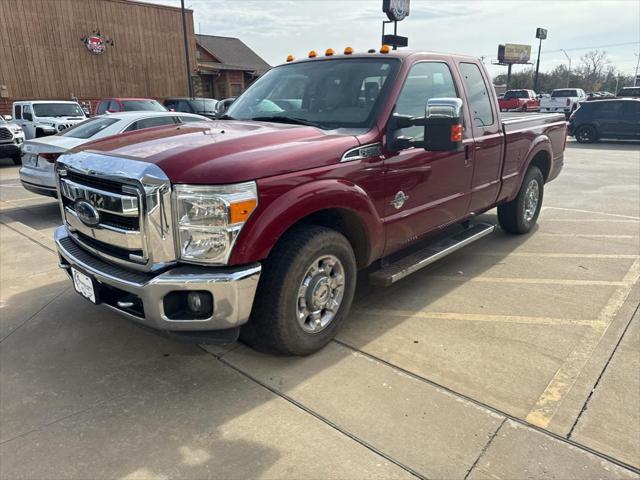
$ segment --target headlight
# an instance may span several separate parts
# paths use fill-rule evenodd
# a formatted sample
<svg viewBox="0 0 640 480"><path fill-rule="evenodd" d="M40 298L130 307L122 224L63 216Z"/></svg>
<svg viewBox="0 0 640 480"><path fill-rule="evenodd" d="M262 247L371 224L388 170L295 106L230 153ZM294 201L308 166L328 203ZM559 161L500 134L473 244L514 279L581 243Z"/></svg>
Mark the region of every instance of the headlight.
<svg viewBox="0 0 640 480"><path fill-rule="evenodd" d="M257 187L254 181L239 184L220 186L174 185L174 191L178 238L179 257L183 260L199 263L211 263L226 264L236 239L246 221L258 205Z"/></svg>

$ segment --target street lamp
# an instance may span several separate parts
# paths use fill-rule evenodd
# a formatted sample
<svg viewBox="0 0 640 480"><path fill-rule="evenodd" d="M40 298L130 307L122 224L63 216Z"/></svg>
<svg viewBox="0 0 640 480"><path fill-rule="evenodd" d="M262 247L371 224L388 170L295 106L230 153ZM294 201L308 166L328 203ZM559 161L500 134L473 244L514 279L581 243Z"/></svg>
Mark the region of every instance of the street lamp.
<svg viewBox="0 0 640 480"><path fill-rule="evenodd" d="M564 49L560 49L564 54L566 57L568 61L568 68L567 81L567 85L565 86L569 87L570 85L571 64L571 59L567 53Z"/></svg>

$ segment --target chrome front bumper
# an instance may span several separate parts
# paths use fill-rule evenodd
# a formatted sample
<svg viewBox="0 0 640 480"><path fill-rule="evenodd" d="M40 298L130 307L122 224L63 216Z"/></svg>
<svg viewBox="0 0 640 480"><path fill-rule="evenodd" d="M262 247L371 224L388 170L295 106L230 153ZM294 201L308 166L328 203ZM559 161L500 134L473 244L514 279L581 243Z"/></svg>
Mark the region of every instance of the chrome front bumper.
<svg viewBox="0 0 640 480"><path fill-rule="evenodd" d="M168 332L197 332L234 329L247 322L250 314L261 271L260 263L241 267L205 267L181 265L161 273L145 272L134 272L104 261L78 246L69 235L64 225L55 230L55 239L60 257L60 266L70 275L71 266L90 276L97 282L98 289L104 289L108 294L102 304L147 327ZM213 297L213 313L209 318L178 320L168 318L164 310L164 297L171 292L189 290L209 291ZM130 310L121 306L128 303L133 298L142 305L142 313Z"/></svg>

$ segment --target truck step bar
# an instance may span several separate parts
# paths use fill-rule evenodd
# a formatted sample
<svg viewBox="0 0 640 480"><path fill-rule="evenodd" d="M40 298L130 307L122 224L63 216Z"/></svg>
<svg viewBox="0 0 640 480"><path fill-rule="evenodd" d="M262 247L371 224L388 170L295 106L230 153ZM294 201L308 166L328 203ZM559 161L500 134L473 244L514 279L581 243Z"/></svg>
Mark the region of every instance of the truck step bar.
<svg viewBox="0 0 640 480"><path fill-rule="evenodd" d="M478 223L467 228L463 231L452 236L441 240L418 251L389 264L378 270L370 274L369 279L372 284L380 286L388 286L409 275L439 260L473 242L478 240L494 232L497 226L485 223Z"/></svg>

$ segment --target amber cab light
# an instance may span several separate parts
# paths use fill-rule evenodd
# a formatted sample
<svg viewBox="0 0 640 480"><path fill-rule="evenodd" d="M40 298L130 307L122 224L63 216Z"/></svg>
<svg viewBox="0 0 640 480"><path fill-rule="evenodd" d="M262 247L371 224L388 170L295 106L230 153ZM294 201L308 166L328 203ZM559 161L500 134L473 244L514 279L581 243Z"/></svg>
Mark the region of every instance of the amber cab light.
<svg viewBox="0 0 640 480"><path fill-rule="evenodd" d="M334 55L335 52L334 51L332 48L330 48L325 51L325 56L330 56Z"/></svg>
<svg viewBox="0 0 640 480"><path fill-rule="evenodd" d="M58 158L61 154L60 152L58 153L41 153L37 155L42 158L51 163L54 163Z"/></svg>
<svg viewBox="0 0 640 480"><path fill-rule="evenodd" d="M293 55L289 54L286 59L287 62L291 62L295 60L295 57Z"/></svg>
<svg viewBox="0 0 640 480"><path fill-rule="evenodd" d="M462 138L463 128L461 124L451 125L451 136L450 138L451 142L461 142Z"/></svg>
<svg viewBox="0 0 640 480"><path fill-rule="evenodd" d="M388 54L389 53L391 49L389 45L382 45L382 47L380 49L380 53L384 54Z"/></svg>
<svg viewBox="0 0 640 480"><path fill-rule="evenodd" d="M311 50L308 54L308 58L316 58L317 56L317 54L315 50Z"/></svg>
<svg viewBox="0 0 640 480"><path fill-rule="evenodd" d="M352 47L348 46L344 49L344 54L347 55L353 54L354 51Z"/></svg>

